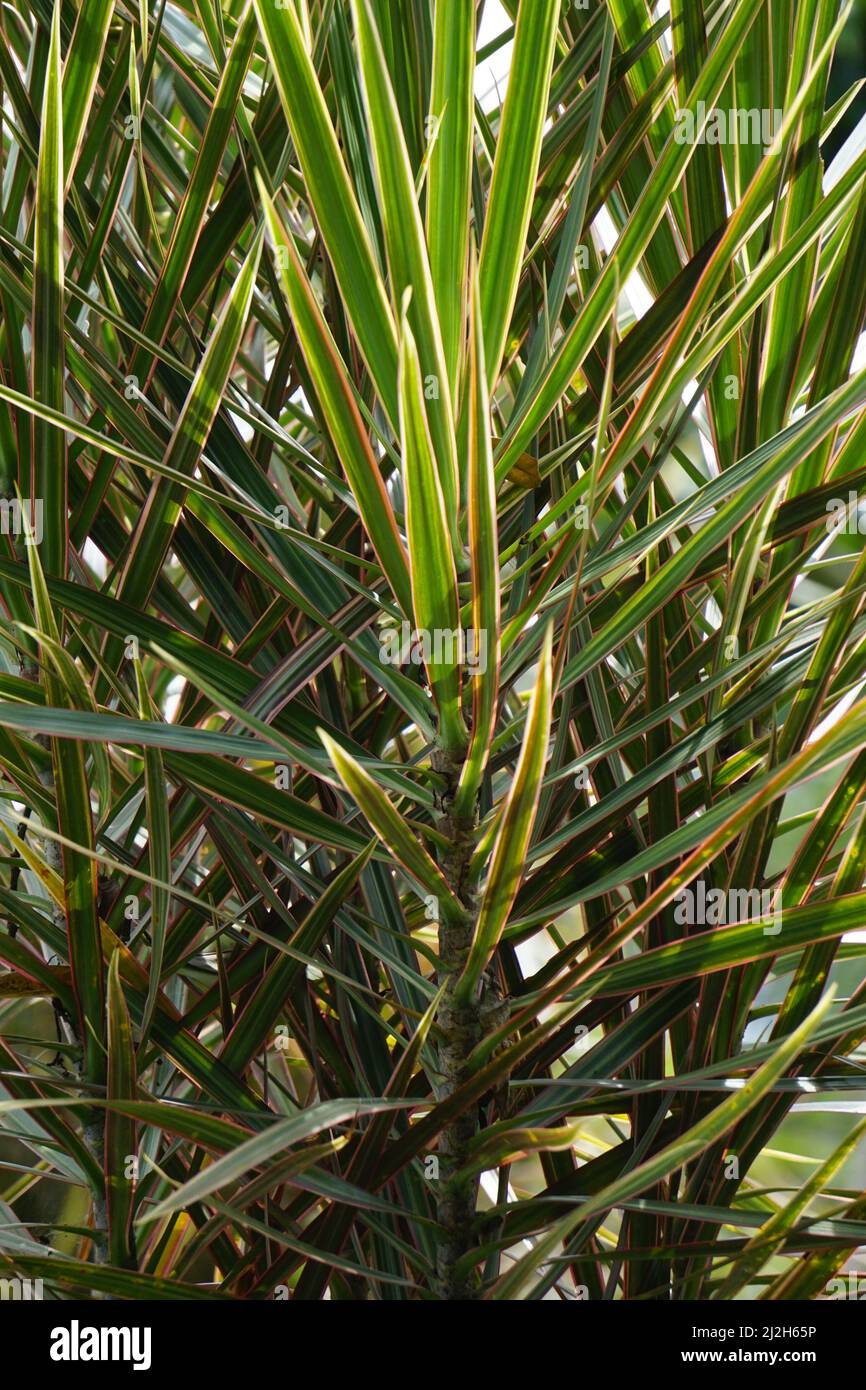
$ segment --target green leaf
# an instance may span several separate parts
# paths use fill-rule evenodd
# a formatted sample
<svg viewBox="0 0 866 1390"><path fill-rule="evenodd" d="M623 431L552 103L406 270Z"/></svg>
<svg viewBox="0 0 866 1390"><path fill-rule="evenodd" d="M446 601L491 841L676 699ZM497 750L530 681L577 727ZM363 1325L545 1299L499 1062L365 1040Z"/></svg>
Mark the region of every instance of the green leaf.
<svg viewBox="0 0 866 1390"><path fill-rule="evenodd" d="M66 187L72 178L96 88L107 37L115 7L114 0L97 0L79 9L63 69L62 92L63 164Z"/></svg>
<svg viewBox="0 0 866 1390"><path fill-rule="evenodd" d="M428 422L448 521L456 554L460 555L458 525L459 489L452 398L456 385L447 368L425 238L397 104L392 90L385 59L368 0L351 0L366 109L379 190L392 294L414 335L427 404ZM401 359L401 380L405 375ZM401 394L401 409L406 408Z"/></svg>
<svg viewBox="0 0 866 1390"><path fill-rule="evenodd" d="M457 988L458 999L469 999L477 988L481 976L504 930L519 884L533 827L545 764L552 714L552 628L548 627L544 636L536 681L529 706L521 749L509 791L504 802L482 894L469 955Z"/></svg>
<svg viewBox="0 0 866 1390"><path fill-rule="evenodd" d="M196 249L203 222L236 115L257 35L255 16L251 3L247 0L237 26L234 38L215 93L210 115L184 195L172 223L171 234L142 330L154 342L161 344L168 330ZM143 392L153 369L153 356L140 347L132 354L127 375L136 379L137 388Z"/></svg>
<svg viewBox="0 0 866 1390"><path fill-rule="evenodd" d="M151 890L151 947L148 967L150 980L147 1000L141 1024L140 1048L146 1043L159 994L166 935L168 927L171 896L165 885L172 880L171 834L168 805L168 796L162 755L158 748L146 748L144 756L149 858L151 875L156 881ZM142 719L156 712L146 684L140 661L135 661L135 670L139 704Z"/></svg>
<svg viewBox="0 0 866 1390"><path fill-rule="evenodd" d="M66 1257L59 1259L49 1256L13 1255L0 1254L0 1267L10 1274L17 1272L27 1277L42 1278L49 1288L57 1286L83 1294L99 1292L118 1299L195 1302L221 1300L226 1296L208 1287L201 1287L173 1277L165 1278L150 1274L123 1270L106 1265L100 1266Z"/></svg>
<svg viewBox="0 0 866 1390"><path fill-rule="evenodd" d="M41 136L37 174L35 209L31 368L33 400L62 413L65 401L63 352L64 290L64 212L63 143L60 34L60 0L55 0L41 119ZM43 513L42 564L47 574L64 576L66 568L67 526L67 467L65 438L37 417L33 433L33 472L29 497Z"/></svg>
<svg viewBox="0 0 866 1390"><path fill-rule="evenodd" d="M223 393L246 328L262 246L263 231L260 227L224 305L194 377L165 453L164 463L185 476L192 473L205 446L222 401ZM153 485L126 559L119 587L119 595L126 603L146 605L171 544L186 491L184 485L158 478Z"/></svg>
<svg viewBox="0 0 866 1390"><path fill-rule="evenodd" d="M472 678L472 738L460 777L456 805L459 813L466 814L473 802L486 765L495 727L500 667L500 588L497 511L491 441L491 429L477 273L473 262L471 285L471 315L467 386L467 408L469 456L468 487L469 544L472 585L472 644L475 668Z"/></svg>
<svg viewBox="0 0 866 1390"><path fill-rule="evenodd" d="M834 992L831 988L820 1004L779 1046L772 1057L751 1076L738 1091L712 1110L676 1140L607 1186L557 1223L533 1248L531 1252L520 1259L498 1283L493 1295L499 1299L517 1297L532 1278L540 1263L592 1217L607 1211L644 1190L697 1156L727 1133L760 1099L796 1058L832 1004Z"/></svg>
<svg viewBox="0 0 866 1390"><path fill-rule="evenodd" d="M57 865L63 882L57 897L66 917L66 939L64 946L70 963L87 1078L99 1085L106 1069L103 1047L105 1009L102 949L96 900L97 882L93 859L94 835L90 795L83 745L54 739L51 745L51 766L56 803L57 830L65 839ZM27 553L37 620L48 650L54 651L56 663L66 679L65 684L51 672L51 662L43 673L47 699L58 704L67 702L69 687L75 695L79 690L77 671L59 646L59 632L51 606L37 545L29 544Z"/></svg>
<svg viewBox="0 0 866 1390"><path fill-rule="evenodd" d="M136 1153L136 1128L134 1119L109 1108L105 1121L106 1187L110 1262L118 1267L135 1268L135 1252L132 1228L135 1189L129 1166ZM109 965L108 978L107 1038L108 1042L107 1102L133 1100L136 1093L135 1055L130 1021L119 973L119 956L116 952Z"/></svg>
<svg viewBox="0 0 866 1390"><path fill-rule="evenodd" d="M384 571L404 612L411 611L408 565L380 469L365 430L340 356L299 258L292 238L286 234L276 210L260 181L259 190L265 210L270 238L279 258L282 280L298 337L338 455L358 504L360 513Z"/></svg>
<svg viewBox="0 0 866 1390"><path fill-rule="evenodd" d="M488 387L493 388L499 373L516 295L533 201L543 128L546 116L560 0L521 0L516 24L514 46L481 243L479 271L481 310Z"/></svg>
<svg viewBox="0 0 866 1390"><path fill-rule="evenodd" d="M455 402L463 351L466 310L466 259L469 230L472 156L473 151L476 8L472 0L455 0L449 4L439 3L435 6L433 56L430 101L430 148L427 179L426 233L429 250L430 272L441 331L447 376Z"/></svg>
<svg viewBox="0 0 866 1390"><path fill-rule="evenodd" d="M761 1226L739 1255L734 1267L716 1294L717 1298L731 1299L747 1285L783 1244L788 1233L813 1199L821 1195L841 1167L855 1151L866 1130L866 1119L862 1119L823 1163L819 1164L812 1176L791 1201L783 1206Z"/></svg>
<svg viewBox="0 0 866 1390"><path fill-rule="evenodd" d="M397 421L397 332L373 250L349 179L300 20L292 4L278 7L267 0L254 0L258 20L313 209L340 286L358 342L389 419Z"/></svg>
<svg viewBox="0 0 866 1390"><path fill-rule="evenodd" d="M375 842L371 843L366 849L337 874L304 918L288 945L296 955L279 955L268 970L229 1034L221 1055L221 1061L234 1071L243 1072L269 1035L304 968L301 956L314 956L337 911L352 891L361 873L370 859Z"/></svg>
<svg viewBox="0 0 866 1390"><path fill-rule="evenodd" d="M274 1122L263 1132L249 1138L184 1184L140 1219L138 1224L150 1223L205 1199L214 1192L237 1181L252 1169L261 1166L276 1155L326 1129L336 1128L361 1117L391 1108L402 1108L404 1102L349 1100L326 1101L309 1108L295 1116Z"/></svg>
<svg viewBox="0 0 866 1390"><path fill-rule="evenodd" d="M428 427L418 355L409 322L403 317L400 366L400 422L403 453L403 471L413 610L417 635L424 640L425 665L439 714L441 739L446 751L456 756L467 743L460 706L460 627L456 573L448 526L448 513Z"/></svg>
<svg viewBox="0 0 866 1390"><path fill-rule="evenodd" d="M557 346L533 396L526 402L518 418L511 418L497 469L506 474L570 384L602 330L610 314L617 283L623 284L637 265L661 219L665 216L668 201L684 174L697 146L692 141L677 143L673 132L615 247L566 335ZM699 100L708 113L714 109L738 50L762 5L762 0L743 0L732 12L690 94L687 108L694 116Z"/></svg>
<svg viewBox="0 0 866 1390"><path fill-rule="evenodd" d="M463 913L440 870L376 782L353 757L324 731L320 730L320 738L343 785L357 803L372 827L398 860L419 884L435 897L443 914L460 918Z"/></svg>

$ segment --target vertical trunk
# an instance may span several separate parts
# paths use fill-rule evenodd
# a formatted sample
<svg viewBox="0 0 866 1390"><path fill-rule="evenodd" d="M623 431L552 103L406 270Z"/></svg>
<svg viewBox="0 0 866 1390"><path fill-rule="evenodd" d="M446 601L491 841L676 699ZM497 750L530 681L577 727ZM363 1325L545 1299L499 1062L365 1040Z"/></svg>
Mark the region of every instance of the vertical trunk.
<svg viewBox="0 0 866 1390"><path fill-rule="evenodd" d="M475 818L461 819L453 814L452 803L460 769L440 750L433 755L433 768L444 777L447 785L440 798L438 828L454 847L441 866L451 889L470 911L467 921L458 924L439 922L439 953L446 985L437 1020L440 1032L438 1099L442 1101L457 1091L468 1075L467 1060L482 1034L480 999L461 1006L454 1003L453 991L469 952L474 928L474 901L465 881L474 843ZM443 1130L439 1137L439 1186L438 1217L440 1232L437 1271L441 1296L447 1300L466 1300L475 1297L475 1279L457 1268L459 1260L471 1250L475 1240L476 1177L462 1178L458 1176L468 1159L468 1148L479 1128L478 1107L475 1103Z"/></svg>

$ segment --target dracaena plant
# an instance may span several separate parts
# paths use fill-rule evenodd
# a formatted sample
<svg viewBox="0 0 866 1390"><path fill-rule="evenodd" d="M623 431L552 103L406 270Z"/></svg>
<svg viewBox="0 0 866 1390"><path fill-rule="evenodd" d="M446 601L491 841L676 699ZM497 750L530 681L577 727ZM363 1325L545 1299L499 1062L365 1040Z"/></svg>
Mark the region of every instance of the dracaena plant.
<svg viewBox="0 0 866 1390"><path fill-rule="evenodd" d="M790 1299L822 1296L866 1237L866 1202L855 1181L864 1092L866 852L866 573L857 502L866 479L866 373L855 356L866 309L866 154L856 133L830 158L857 92L834 92L832 59L849 14L839 0L503 0L9 0L0 10L0 486L0 1198L0 1271L5 1279L42 1279L47 1297L207 1299Z"/></svg>

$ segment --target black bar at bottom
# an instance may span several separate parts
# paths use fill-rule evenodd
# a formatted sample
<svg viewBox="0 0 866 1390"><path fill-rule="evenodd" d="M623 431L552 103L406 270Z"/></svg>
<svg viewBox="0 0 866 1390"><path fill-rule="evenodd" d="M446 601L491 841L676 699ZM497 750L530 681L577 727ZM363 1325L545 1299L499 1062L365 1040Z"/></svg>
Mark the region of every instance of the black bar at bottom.
<svg viewBox="0 0 866 1390"><path fill-rule="evenodd" d="M101 1374L172 1375L172 1384L203 1384L202 1376L214 1371L225 1384L233 1371L267 1375L261 1356L271 1357L278 1348L292 1359L302 1351L325 1378L360 1355L388 1342L408 1340L407 1351L421 1357L417 1377L424 1385L441 1346L443 1308L420 1311L367 1305L361 1315L347 1307L325 1306L302 1314L287 1301L152 1302L148 1301L0 1301L0 1326L7 1355L19 1349L29 1369L60 1381L76 1375L99 1379ZM747 1301L727 1303L576 1302L541 1312L541 1323L526 1305L510 1312L508 1325L499 1324L495 1307L477 1304L458 1309L470 1375L473 1361L489 1375L501 1352L531 1358L547 1314L564 1319L574 1335L575 1354L606 1358L618 1374L630 1369L662 1376L678 1370L700 1378L707 1369L760 1368L769 1375L795 1368L824 1374L837 1363L856 1362L862 1353L866 1317L857 1297L804 1303L771 1304ZM332 1336L344 1326L351 1340L334 1341Z"/></svg>

